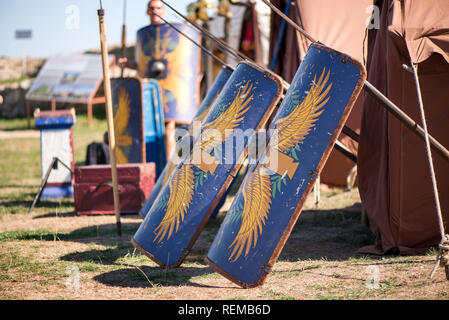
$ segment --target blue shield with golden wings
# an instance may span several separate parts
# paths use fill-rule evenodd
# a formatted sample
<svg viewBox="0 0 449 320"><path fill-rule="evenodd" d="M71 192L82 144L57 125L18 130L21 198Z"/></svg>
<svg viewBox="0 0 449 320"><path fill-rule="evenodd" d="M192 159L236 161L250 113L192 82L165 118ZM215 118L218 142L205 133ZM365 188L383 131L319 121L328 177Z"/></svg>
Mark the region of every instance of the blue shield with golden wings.
<svg viewBox="0 0 449 320"><path fill-rule="evenodd" d="M300 214L305 201L314 184L316 177L320 173L362 87L366 76L363 66L345 55L319 44L313 44L310 48L299 68L283 101L269 127L270 137L264 152L258 159L257 163L250 167L216 236L206 258L207 263L216 271L243 287L254 287L262 284L278 257L294 225Z"/></svg>
<svg viewBox="0 0 449 320"><path fill-rule="evenodd" d="M275 75L254 65L247 63L240 63L227 81L195 135L191 152L187 153L176 166L155 200L141 225L132 239L132 243L136 248L159 264L166 267L175 267L181 264L238 172L246 156L248 139L239 140L242 143L234 143L244 133L254 134L256 130L264 126L282 94L281 80Z"/></svg>
<svg viewBox="0 0 449 320"><path fill-rule="evenodd" d="M114 131L115 135L117 164L136 163L140 163L145 162L146 157L143 130L142 101L142 84L139 78L115 78L111 80L111 89L113 114Z"/></svg>
<svg viewBox="0 0 449 320"><path fill-rule="evenodd" d="M189 136L195 136L197 126L195 126L195 121L200 124L206 117L216 99L232 73L231 69L227 67L223 67L217 76L202 102L200 107L189 126ZM145 217L155 200L176 166L174 159L170 159L163 170L156 182L149 197L145 202L140 212L141 217ZM179 143L182 143L180 139Z"/></svg>
<svg viewBox="0 0 449 320"><path fill-rule="evenodd" d="M142 78L152 78L158 80L163 90L163 96L164 114L165 120L172 120L182 123L187 124L191 121L197 110L199 103L199 81L200 53L198 48L189 40L175 30L168 24L159 24L157 25L150 25L138 30L137 34L136 49L135 53L137 64L138 75ZM200 41L200 36L198 32L187 25L179 23L172 23L176 28L186 34L198 44Z"/></svg>

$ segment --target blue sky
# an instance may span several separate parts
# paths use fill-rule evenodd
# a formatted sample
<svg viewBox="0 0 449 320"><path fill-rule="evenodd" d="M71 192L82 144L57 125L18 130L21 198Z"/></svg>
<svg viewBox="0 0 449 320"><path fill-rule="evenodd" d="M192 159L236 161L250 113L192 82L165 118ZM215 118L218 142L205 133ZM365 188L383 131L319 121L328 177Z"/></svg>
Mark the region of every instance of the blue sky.
<svg viewBox="0 0 449 320"><path fill-rule="evenodd" d="M20 57L24 54L33 57L46 57L54 55L74 53L100 47L98 18L97 11L99 7L99 0L0 0L0 56L15 57ZM105 11L107 45L115 45L120 44L123 19L123 0L102 0L102 4ZM145 25L149 24L149 19L146 13L146 7L148 0L127 0L127 12L126 16L127 34L127 42L134 42L137 30ZM167 0L167 2L181 12L185 13L186 5L194 0ZM23 30L32 29L32 39L15 40L15 30ZM166 7L166 20L173 22L182 21Z"/></svg>

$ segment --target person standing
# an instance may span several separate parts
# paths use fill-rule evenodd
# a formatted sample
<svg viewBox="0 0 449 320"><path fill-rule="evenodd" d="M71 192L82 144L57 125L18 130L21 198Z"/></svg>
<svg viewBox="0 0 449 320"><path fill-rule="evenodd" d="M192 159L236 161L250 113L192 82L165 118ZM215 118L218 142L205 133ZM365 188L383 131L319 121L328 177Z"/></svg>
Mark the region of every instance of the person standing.
<svg viewBox="0 0 449 320"><path fill-rule="evenodd" d="M165 9L162 1L158 0L150 0L147 5L147 12L146 12L150 19L150 25L154 25L163 24L164 22L161 18L165 13ZM175 121L167 121L165 127L165 138L166 154L166 158L169 159L171 155L175 148L176 141L174 136L176 127ZM118 64L120 68L128 68L136 70L138 69L138 56L136 53L136 61L129 60L125 57L123 57L118 60ZM147 27L142 27L144 28L139 29L137 33L141 32ZM136 49L139 44L136 42ZM136 37L139 39L139 36Z"/></svg>
<svg viewBox="0 0 449 320"><path fill-rule="evenodd" d="M146 12L150 19L150 25L164 24L163 23L165 22L158 16L162 16L161 17L165 14L165 9L161 0L150 0L147 5L147 12ZM123 57L118 60L118 64L120 68L128 68L136 70L137 68L137 61L133 61L129 60L125 57ZM145 28L141 28L138 32L143 29Z"/></svg>

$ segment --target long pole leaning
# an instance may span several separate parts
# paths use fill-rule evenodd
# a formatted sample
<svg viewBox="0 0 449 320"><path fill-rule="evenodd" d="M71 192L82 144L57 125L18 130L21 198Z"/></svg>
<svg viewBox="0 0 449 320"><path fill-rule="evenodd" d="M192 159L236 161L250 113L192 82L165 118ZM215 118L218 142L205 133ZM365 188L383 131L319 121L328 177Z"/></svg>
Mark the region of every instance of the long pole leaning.
<svg viewBox="0 0 449 320"><path fill-rule="evenodd" d="M126 0L123 0L123 20L122 29L121 48L121 54L122 58L125 58L126 56ZM125 76L124 75L124 67L122 67L121 70L121 77Z"/></svg>
<svg viewBox="0 0 449 320"><path fill-rule="evenodd" d="M430 147L430 143L428 135L427 123L424 108L422 96L418 74L418 66L412 62L412 66L418 98L418 102L420 111L421 119L423 126L425 134L425 139L426 153L427 155L434 196L441 237L441 240L435 266L430 274L430 278L432 278L436 270L436 267L440 264L446 268L446 276L449 281L449 259L449 236L445 232L444 223L440 204L439 195L433 162L432 155ZM444 262L441 261L444 256Z"/></svg>
<svg viewBox="0 0 449 320"><path fill-rule="evenodd" d="M169 22L155 12L151 9L150 9L154 15L158 16L159 18L176 31L182 35L190 41L195 45L199 47L207 54L214 59L219 63L227 67L232 70L234 70L234 68L225 63L225 62L216 56L209 50L203 46L197 43L192 39ZM357 163L357 157L345 147L342 143L337 140L335 144L336 149L351 160ZM177 11L173 7L173 9L178 15L191 24L210 39L217 41L216 37L211 34L206 33L207 30L200 26L195 23ZM358 142L358 134L348 127L344 125L343 132L344 133L353 139ZM237 52L225 43L223 43L224 48L226 48L227 52L232 54L238 60L240 57ZM285 90L289 89L290 84L285 81L286 80L281 79L283 85ZM258 64L247 57L246 61L250 61L256 64ZM167 6L171 7L167 3ZM165 4L163 0L161 1Z"/></svg>
<svg viewBox="0 0 449 320"><path fill-rule="evenodd" d="M386 97L373 85L369 82L365 80L364 87L365 91L373 97L396 118L400 121L421 139L425 140L425 130L420 126L391 101ZM262 1L288 23L299 32L304 35L307 39L313 43L318 42L314 38L277 8L267 0L262 0ZM434 138L430 134L428 137L432 148L446 160L449 162L449 151Z"/></svg>
<svg viewBox="0 0 449 320"><path fill-rule="evenodd" d="M113 118L112 101L110 80L109 75L109 70L108 51L106 41L105 26L104 15L104 11L101 7L98 11L100 34L101 49L103 72L103 80L105 96L107 121L108 129L109 147L111 164L111 168L113 187L113 192L114 208L118 235L121 236L121 230L120 211L118 187L116 152L116 147L114 129Z"/></svg>
<svg viewBox="0 0 449 320"><path fill-rule="evenodd" d="M160 0L168 7L184 20L190 24L209 39L213 41L219 45L220 49L223 53L228 53L238 60L249 61L264 68L265 67L257 63L253 60L247 57L242 53L237 50L233 49L230 45L222 41L217 38L211 33L206 29L192 20L188 18L182 14L163 0ZM203 50L203 51L220 64L225 66L233 70L233 68L227 64L222 60L212 53L211 51L200 44L197 43L191 38L155 12L150 9L154 15L158 16L162 20L168 25L172 27L176 31L182 35L190 41L195 45ZM357 142L359 142L359 135L349 127L345 126L343 128L343 133L345 134ZM281 78L282 84L285 90L288 90L290 84ZM338 140L336 143L338 149ZM354 158L350 160L354 160Z"/></svg>

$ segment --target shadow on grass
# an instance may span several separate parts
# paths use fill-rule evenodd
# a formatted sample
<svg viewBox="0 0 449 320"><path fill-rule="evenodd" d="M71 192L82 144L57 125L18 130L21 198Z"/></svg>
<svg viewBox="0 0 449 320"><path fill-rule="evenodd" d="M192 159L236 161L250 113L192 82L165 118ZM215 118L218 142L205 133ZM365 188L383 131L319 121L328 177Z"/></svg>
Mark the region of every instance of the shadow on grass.
<svg viewBox="0 0 449 320"><path fill-rule="evenodd" d="M33 130L37 132L39 132L39 131L33 124L29 129L28 126L25 122L25 124L20 123L20 124L13 127L5 127L0 129L3 131L11 132L18 131L29 130Z"/></svg>
<svg viewBox="0 0 449 320"><path fill-rule="evenodd" d="M97 275L92 279L106 285L117 287L126 287L143 288L157 286L175 286L184 285L206 287L213 287L211 286L198 284L190 281L194 278L200 278L215 277L216 275L213 270L209 268L202 262L200 267L181 266L175 269L169 269L156 266L141 265L142 262L149 262L148 258L140 253L130 255L131 244L109 249L101 250L95 249L83 252L77 252L68 254L60 258L60 260L78 263L80 270L98 271L107 266L111 266L118 269ZM196 256L200 252L193 252L192 255ZM192 261L192 257L186 260L187 263ZM204 252L201 254L201 262L203 257Z"/></svg>
<svg viewBox="0 0 449 320"><path fill-rule="evenodd" d="M94 280L110 286L129 287L153 287L142 273L143 272L154 285L171 286L187 285L192 286L201 286L191 281L195 277L213 277L218 276L209 268L204 267L203 260L224 218L224 214L220 213L217 217L209 221L185 261L186 268L182 266L176 269L169 269L141 265L149 259L142 255L136 255L131 258L127 255L134 250L128 239L133 236L139 227L141 222L122 223L122 238L116 236L116 225L112 224L84 227L68 233L55 233L51 231L42 230L32 231L13 231L0 233L0 242L21 240L66 241L103 244L108 243L116 245L105 250L92 250L67 254L60 260L77 262L82 265L86 263L86 268L93 267L95 271L101 272L103 264L119 269L106 272L96 276ZM316 260L314 264L319 265L320 260L333 261L344 261L357 256L356 252L360 247L374 243L374 238L369 228L360 225L360 213L333 209L335 210L307 210L302 213L279 257L279 261L287 261ZM191 263L199 264L199 267L189 267Z"/></svg>
<svg viewBox="0 0 449 320"><path fill-rule="evenodd" d="M33 217L33 219L40 219L44 218L61 217L59 218L68 217L74 217L76 216L76 212L74 211L68 211L66 212L61 212L63 213L57 212L59 213L54 212L50 212L45 214L42 214L38 216ZM73 210L73 205L66 208ZM57 207L60 208L62 207Z"/></svg>
<svg viewBox="0 0 449 320"><path fill-rule="evenodd" d="M287 261L310 260L342 261L352 258L361 256L355 252L362 247L374 243L375 238L369 227L362 226L360 223L360 212L346 212L343 210L306 210L300 216L278 260Z"/></svg>
<svg viewBox="0 0 449 320"><path fill-rule="evenodd" d="M113 238L117 240L123 239L127 239L127 236L134 235L141 223L127 223L122 225L122 238L117 236L116 224L109 224L85 227L80 229L77 229L69 233L56 233L48 230L14 231L9 231L0 233L0 242L11 241L29 240L48 241L53 241L57 240L61 241L88 242L94 242L98 241L103 244L104 240Z"/></svg>
<svg viewBox="0 0 449 320"><path fill-rule="evenodd" d="M94 263L102 265L112 265L116 264L116 260L124 256L128 250L121 248L114 248L112 249L101 250L95 249L91 250L82 252L77 252L71 253L61 257L60 260L67 261L83 263L84 262Z"/></svg>
<svg viewBox="0 0 449 320"><path fill-rule="evenodd" d="M94 277L93 279L105 285L116 287L149 288L159 286L177 286L184 285L195 287L218 288L223 288L219 287L196 283L191 281L194 278L206 278L211 276L215 273L212 269L204 267L200 268L192 267L180 267L176 269L165 269L160 267L140 266L138 268L131 266L129 267L105 273Z"/></svg>
<svg viewBox="0 0 449 320"><path fill-rule="evenodd" d="M355 253L361 247L374 243L374 237L369 228L360 225L360 213L347 212L332 210L309 210L302 213L281 253L279 260L286 261L311 260L331 260L340 261L359 256ZM122 223L122 237L117 237L116 224L106 224L86 227L75 230L69 233L57 233L47 230L19 231L11 231L0 233L0 241L34 240L45 241L53 241L58 240L62 241L87 242L102 244L109 241L114 242L129 238L134 235L140 225L140 222ZM192 251L185 261L202 261L214 239L224 218L224 214L222 213L210 220L201 234ZM62 216L72 217L74 213L63 213ZM56 213L47 213L46 217L56 216Z"/></svg>
<svg viewBox="0 0 449 320"><path fill-rule="evenodd" d="M40 210L40 207L45 208L46 211L50 211L46 215L42 216L36 216L32 218L35 219L43 218L47 216L56 216L55 212L52 213L57 207L58 211L58 216L72 216L76 213L73 210L73 200L68 200L56 201L42 200L34 207L32 213ZM21 199L11 200L5 201L0 199L0 206L11 214L22 213L28 213L30 209L34 199L35 195L32 197L25 195L22 197L27 199Z"/></svg>
<svg viewBox="0 0 449 320"><path fill-rule="evenodd" d="M30 207L35 198L39 191L39 188L34 186L28 186L16 185L10 184L12 185L2 185L0 188L21 188L22 191L25 188L29 190L25 192L19 192L15 191L12 195L10 194L4 194L0 195L0 205L7 207L14 207L19 206ZM73 206L74 202L73 198L62 198L58 200L44 199L40 199L35 206L36 208L41 207L52 207L56 205L61 206Z"/></svg>
<svg viewBox="0 0 449 320"><path fill-rule="evenodd" d="M8 183L0 185L0 188L19 188L22 190L26 188L27 189L31 189L35 190L34 196L36 194L38 190L38 186L34 185L29 185L17 184L11 183L9 180ZM31 194L32 194L32 192L28 193Z"/></svg>
<svg viewBox="0 0 449 320"><path fill-rule="evenodd" d="M369 228L360 225L360 213L348 212L341 210L308 210L302 214L283 250L279 260L284 261L315 260L308 268L312 269L319 268L320 261L346 261L357 256L356 251L363 245L371 244L374 239ZM153 285L170 286L186 285L191 286L200 286L199 284L192 282L192 278L201 277L211 277L218 276L209 268L193 268L189 266L185 267L181 266L177 269L166 269L158 267L140 266L140 270L131 266L126 268L97 275L94 280L110 286L131 287L152 287ZM204 264L203 260L225 215L221 214L209 222L186 260L184 264L195 263ZM95 252L91 252L77 258L92 259L92 254L100 254ZM301 272L305 270L298 270L292 269L288 273L296 271ZM144 255L140 259L147 259ZM113 254L111 251L104 254ZM142 261L137 261L136 266ZM148 277L148 281L142 272ZM116 253L115 257L120 256Z"/></svg>
<svg viewBox="0 0 449 320"><path fill-rule="evenodd" d="M95 105L95 107L92 107L92 114L93 118L97 119L98 120L105 120L106 118L106 112L104 106L104 104L97 104L99 105Z"/></svg>

